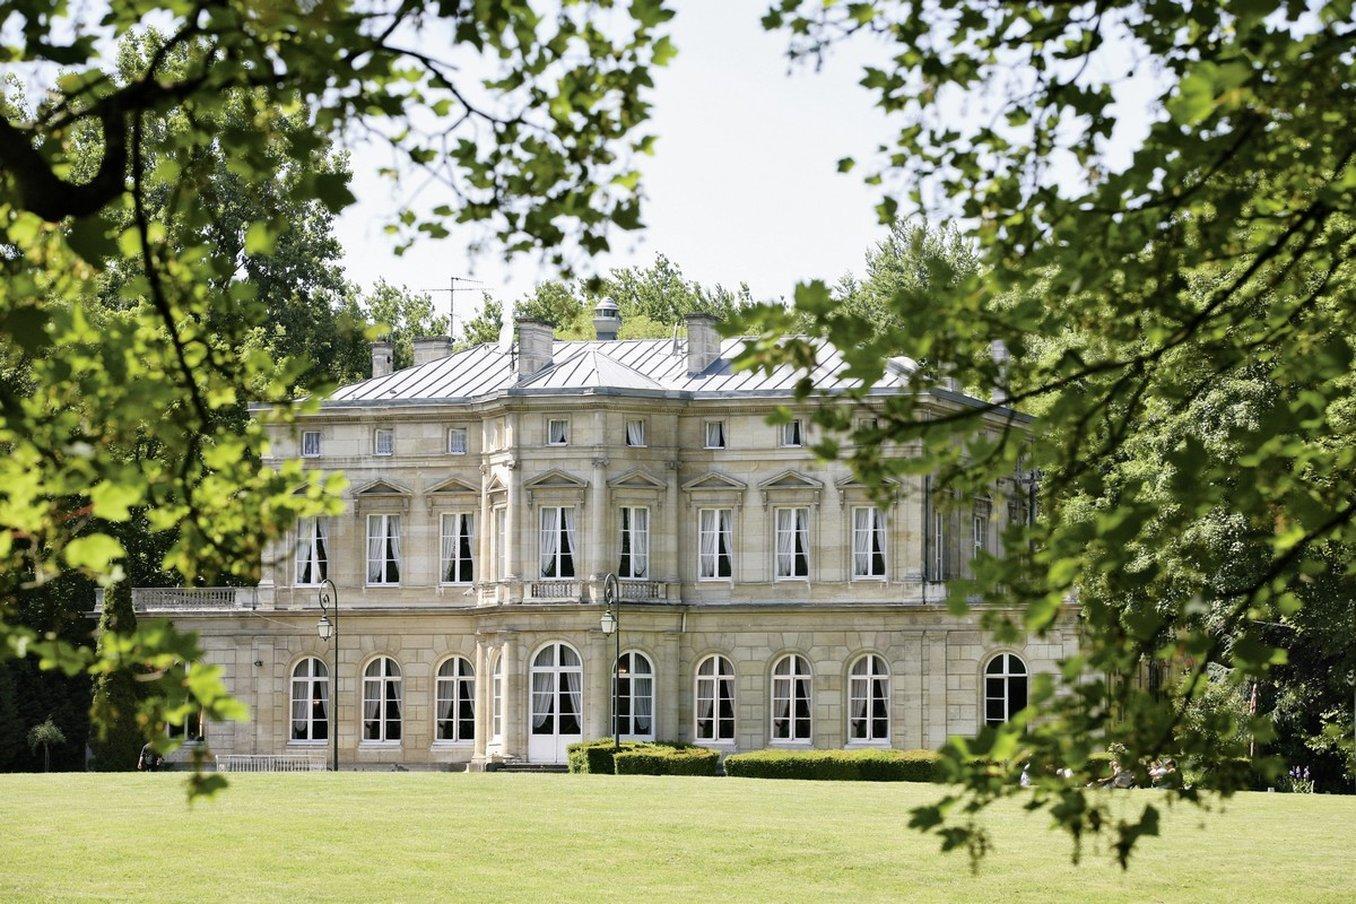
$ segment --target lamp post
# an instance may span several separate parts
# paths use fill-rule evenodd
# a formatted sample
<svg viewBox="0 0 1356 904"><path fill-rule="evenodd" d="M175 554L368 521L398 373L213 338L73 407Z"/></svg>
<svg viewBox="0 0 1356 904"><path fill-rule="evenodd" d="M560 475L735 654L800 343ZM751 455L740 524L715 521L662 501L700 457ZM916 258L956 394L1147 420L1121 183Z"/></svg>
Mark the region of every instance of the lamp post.
<svg viewBox="0 0 1356 904"><path fill-rule="evenodd" d="M603 579L603 597L606 608L601 617L600 626L605 636L615 636L615 653L613 673L613 704L612 719L614 726L614 752L620 750L620 722L619 718L620 688L619 676L621 651L619 623L620 608L619 601L619 583L615 574L609 572Z"/></svg>
<svg viewBox="0 0 1356 904"><path fill-rule="evenodd" d="M339 644L338 591L333 581L327 578L322 583L318 593L319 604L322 611L322 617L317 625L317 632L320 639L327 642L333 638L333 664L331 670L329 727L332 740L332 771L339 772L339 722L338 718Z"/></svg>

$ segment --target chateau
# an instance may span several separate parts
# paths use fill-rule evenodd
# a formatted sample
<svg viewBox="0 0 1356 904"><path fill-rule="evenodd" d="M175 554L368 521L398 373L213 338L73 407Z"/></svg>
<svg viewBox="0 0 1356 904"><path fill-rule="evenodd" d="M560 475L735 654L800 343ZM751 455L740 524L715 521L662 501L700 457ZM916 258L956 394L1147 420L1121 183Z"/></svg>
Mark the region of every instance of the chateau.
<svg viewBox="0 0 1356 904"><path fill-rule="evenodd" d="M603 578L614 573L620 581L619 728L623 737L683 740L730 752L767 747L938 746L951 734L969 735L1025 706L1029 674L1050 670L1077 645L1073 623L1016 648L997 645L978 628L978 615L952 616L943 604L949 580L964 574L976 550L994 548L1008 519L1026 517L1025 487L1016 479L981 498L931 506L924 480L899 484L889 505L878 504L843 464L815 460L809 409L786 425L766 422L775 405L791 404L797 374L735 372L730 363L742 340L720 340L710 317L689 317L685 339L617 341L617 308L606 301L595 311L596 341L556 341L549 326L523 319L514 348L485 345L454 353L447 338L417 340L414 366L393 372L391 346L374 343L372 378L339 390L296 428L275 428L272 454L348 475L344 515L298 523L294 537L270 553L258 588L136 591L136 606L199 632L209 660L224 667L229 688L252 710L250 722L208 726L215 754L328 754L336 731L343 768L484 768L499 763L562 763L569 742L612 735L615 639L601 629ZM338 598L339 653L318 636L319 592L331 580ZM844 388L843 363L826 347L814 379L819 390ZM905 392L911 361L891 361L876 394ZM927 401L941 411L979 403L957 392L938 390Z"/></svg>

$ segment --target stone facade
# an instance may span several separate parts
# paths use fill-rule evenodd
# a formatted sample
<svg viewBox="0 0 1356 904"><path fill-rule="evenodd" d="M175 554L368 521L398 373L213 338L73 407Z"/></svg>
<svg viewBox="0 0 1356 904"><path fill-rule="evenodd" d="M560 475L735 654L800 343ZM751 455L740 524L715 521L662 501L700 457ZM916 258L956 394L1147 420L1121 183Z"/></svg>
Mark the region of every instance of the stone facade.
<svg viewBox="0 0 1356 904"><path fill-rule="evenodd" d="M881 512L883 575L854 578L854 511L877 504L843 465L815 460L809 410L802 410L800 445L788 445L783 427L766 422L774 406L792 401L788 392L646 390L639 372L620 370L607 343L547 343L547 361L534 371L565 385L534 389L535 374L509 373L509 387L456 398L401 397L424 371L456 369L457 355L377 379L395 382L389 399L331 402L296 427L273 429L275 454L346 474L345 513L324 522L325 576L335 583L340 606L336 709L341 761L347 766L478 767L499 760L554 760L535 731L532 658L549 643L567 643L583 661L573 702L552 705L580 710L579 738L609 736L614 642L600 630L602 577L620 569L622 506L648 510L648 559L644 577L622 578L621 649L643 653L653 670L651 735L743 751L772 745L834 747L851 746L849 671L860 656L874 653L887 668L888 736L868 742L905 748L938 746L951 734L973 734L984 720L984 669L997 653L1016 652L1030 673L1048 672L1077 646L1072 623L1014 649L999 646L977 629L978 615L951 616L943 604L947 579L961 575L976 546L996 548L1008 517L1023 517L1021 484L994 488L988 499L941 505L927 498L923 481L899 485ZM333 648L316 637L318 574L298 565L315 551L295 536L270 551L263 580L246 604L175 613L178 624L201 632L208 660L223 665L230 689L251 707L250 723L210 726L210 745L218 755L326 751L327 742L293 740L291 705L292 670L307 655L332 666ZM474 671L474 737L452 742L435 739L436 670L449 655L463 656ZM378 655L392 658L401 674L399 741L363 741L363 670ZM697 737L696 669L715 653L733 665L734 737L717 742ZM790 741L772 738L774 664L787 653L808 664L809 737ZM718 579L701 576L698 526L703 508L729 511L732 575ZM542 509L570 509L574 574L542 574ZM472 579L445 582L444 525L472 516ZM777 509L801 509L797 541L808 575L777 577ZM398 582L371 581L372 524L398 524ZM593 355L593 370L574 387L560 370L581 355ZM677 343L655 342L653 354L683 354ZM711 424L719 422L725 448L711 448ZM937 406L966 403L963 397L938 394Z"/></svg>

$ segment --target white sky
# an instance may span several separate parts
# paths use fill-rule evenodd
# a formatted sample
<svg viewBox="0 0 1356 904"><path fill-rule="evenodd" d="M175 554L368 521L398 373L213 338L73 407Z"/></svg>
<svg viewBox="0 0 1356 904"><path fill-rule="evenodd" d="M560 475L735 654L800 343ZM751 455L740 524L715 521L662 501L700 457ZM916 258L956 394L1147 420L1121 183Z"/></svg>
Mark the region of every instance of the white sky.
<svg viewBox="0 0 1356 904"><path fill-rule="evenodd" d="M658 251L667 255L692 278L733 288L746 280L757 297L789 296L798 281L811 278L835 279L848 270L860 270L866 249L882 235L873 208L879 198L855 174L837 174L836 161L844 156L866 157L888 132L888 122L859 84L865 46L841 52L819 72L800 66L788 73L784 34L764 32L758 21L765 7L763 0L683 3L670 27L680 55L656 73L652 119L647 130L659 138L654 158L643 159L645 231L612 234L614 252L594 262L598 271L629 264L648 264ZM500 256L488 252L472 262L456 235L441 241L425 240L398 258L382 228L396 206L388 183L374 173L387 160L380 151L359 148L353 156L357 202L338 223L349 277L365 287L380 277L419 290L446 286L451 275L470 275L485 282L502 299L512 299L552 273L527 256L506 265ZM459 292L457 323L479 306L479 293Z"/></svg>

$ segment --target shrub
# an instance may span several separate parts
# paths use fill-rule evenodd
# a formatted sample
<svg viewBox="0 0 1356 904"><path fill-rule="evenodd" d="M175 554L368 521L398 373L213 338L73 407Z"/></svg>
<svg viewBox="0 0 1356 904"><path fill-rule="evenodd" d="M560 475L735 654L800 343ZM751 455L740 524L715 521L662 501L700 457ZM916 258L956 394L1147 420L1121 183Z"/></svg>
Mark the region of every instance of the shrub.
<svg viewBox="0 0 1356 904"><path fill-rule="evenodd" d="M1105 779L1110 777L1110 766L1113 754L1109 752L1094 752L1088 756L1087 765L1090 776L1094 779Z"/></svg>
<svg viewBox="0 0 1356 904"><path fill-rule="evenodd" d="M940 780L940 756L932 750L898 750L882 749L797 751L771 749L733 755L725 759L726 775L743 777L820 780L899 781L932 782Z"/></svg>
<svg viewBox="0 0 1356 904"><path fill-rule="evenodd" d="M615 774L656 775L691 775L712 776L716 774L720 757L717 751L690 745L668 744L641 744L617 754L614 758Z"/></svg>
<svg viewBox="0 0 1356 904"><path fill-rule="evenodd" d="M567 764L569 773L577 773L614 774L614 739L603 739L574 743L567 746ZM638 742L626 741L621 744L622 750L629 750L640 746Z"/></svg>

